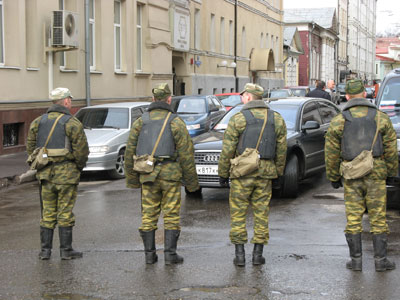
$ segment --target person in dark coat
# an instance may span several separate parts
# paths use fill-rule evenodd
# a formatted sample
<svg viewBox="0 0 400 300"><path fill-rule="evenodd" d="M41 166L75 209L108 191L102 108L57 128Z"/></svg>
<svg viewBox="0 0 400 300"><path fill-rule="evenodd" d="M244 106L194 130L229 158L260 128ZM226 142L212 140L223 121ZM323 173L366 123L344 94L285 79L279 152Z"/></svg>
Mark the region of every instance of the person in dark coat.
<svg viewBox="0 0 400 300"><path fill-rule="evenodd" d="M318 81L316 88L312 91L311 91L305 96L308 97L323 98L329 100L331 100L331 97L329 93L325 91L325 82L323 81Z"/></svg>

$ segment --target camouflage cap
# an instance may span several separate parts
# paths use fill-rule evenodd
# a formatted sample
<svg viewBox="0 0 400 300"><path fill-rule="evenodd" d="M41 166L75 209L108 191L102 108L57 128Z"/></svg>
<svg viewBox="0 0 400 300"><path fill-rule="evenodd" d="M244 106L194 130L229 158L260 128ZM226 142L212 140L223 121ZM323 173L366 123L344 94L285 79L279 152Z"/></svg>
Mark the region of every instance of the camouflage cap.
<svg viewBox="0 0 400 300"><path fill-rule="evenodd" d="M247 83L244 88L244 90L240 93L241 95L245 92L247 92L255 95L261 97L263 96L264 90L262 87L256 84L252 83Z"/></svg>
<svg viewBox="0 0 400 300"><path fill-rule="evenodd" d="M153 93L155 99L160 100L165 99L165 98L170 96L171 94L171 93L170 89L167 83L161 83L152 89L152 93Z"/></svg>
<svg viewBox="0 0 400 300"><path fill-rule="evenodd" d="M351 79L353 80L348 80L346 83L345 90L346 94L352 95L356 95L361 93L365 91L364 85L362 81L359 79Z"/></svg>
<svg viewBox="0 0 400 300"><path fill-rule="evenodd" d="M68 88L58 87L50 92L49 96L50 100L60 100L69 97L73 98L73 97L69 89Z"/></svg>

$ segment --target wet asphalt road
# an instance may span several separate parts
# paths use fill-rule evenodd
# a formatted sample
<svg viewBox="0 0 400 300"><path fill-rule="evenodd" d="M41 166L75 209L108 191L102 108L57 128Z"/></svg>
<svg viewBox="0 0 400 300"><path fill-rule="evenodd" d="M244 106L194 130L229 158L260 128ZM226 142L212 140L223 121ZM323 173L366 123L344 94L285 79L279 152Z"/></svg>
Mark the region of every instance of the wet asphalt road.
<svg viewBox="0 0 400 300"><path fill-rule="evenodd" d="M272 199L270 217L270 243L265 248L266 265L255 267L251 264L252 245L246 245L246 267L240 268L233 266L234 246L230 244L228 236L229 228L228 189L204 189L202 199L189 198L182 192L182 232L177 251L186 259L183 265L165 266L163 260L163 229L161 221L156 236L159 260L156 265L145 265L142 242L137 230L140 224L140 191L126 189L124 180L110 181L102 178L92 181L86 177L80 185L77 204L75 210L77 222L74 232L74 247L84 252L84 259L69 261L60 261L58 250L58 235L55 233L53 257L48 261L39 261L37 257L39 249L39 203L37 185L32 183L0 191L0 267L0 299L61 299L80 300L113 299L349 299L400 299L400 218L398 210L388 210L388 220L391 231L389 254L399 266L399 270L383 273L375 273L373 262L372 243L368 230L368 216L364 217L364 272L355 273L345 269L345 263L348 258L348 250L343 231L345 224L343 190L334 191L321 174L302 185L302 192L297 199ZM249 238L251 235L252 217L248 220Z"/></svg>

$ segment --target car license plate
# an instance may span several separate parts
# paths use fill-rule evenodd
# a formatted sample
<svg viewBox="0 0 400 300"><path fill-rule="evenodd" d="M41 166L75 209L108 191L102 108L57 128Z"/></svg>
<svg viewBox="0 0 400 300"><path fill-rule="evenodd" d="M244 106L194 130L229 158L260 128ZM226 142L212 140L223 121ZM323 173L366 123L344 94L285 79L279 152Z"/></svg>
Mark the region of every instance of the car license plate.
<svg viewBox="0 0 400 300"><path fill-rule="evenodd" d="M197 167L196 165L197 174L204 175L218 175L218 167L216 164L215 166L211 165L198 165Z"/></svg>

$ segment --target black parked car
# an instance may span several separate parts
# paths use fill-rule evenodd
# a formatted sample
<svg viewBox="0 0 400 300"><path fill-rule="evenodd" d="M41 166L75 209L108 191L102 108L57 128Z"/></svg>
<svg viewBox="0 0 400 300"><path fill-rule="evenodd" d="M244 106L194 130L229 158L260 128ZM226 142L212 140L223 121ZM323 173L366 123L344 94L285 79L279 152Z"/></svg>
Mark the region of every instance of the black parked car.
<svg viewBox="0 0 400 300"><path fill-rule="evenodd" d="M339 91L340 95L340 100L343 101L347 101L345 95L346 95L345 90L345 83L341 83L337 84L337 90Z"/></svg>
<svg viewBox="0 0 400 300"><path fill-rule="evenodd" d="M216 96L210 95L199 96L195 95L196 96L177 96L172 98L171 106L172 108L186 124L187 128L191 137L193 137L208 131L226 112L226 108Z"/></svg>
<svg viewBox="0 0 400 300"><path fill-rule="evenodd" d="M376 98L376 106L381 110L387 113L391 120L397 136L397 142L399 161L400 162L400 68L392 71L386 75L379 89L378 94ZM399 187L388 186L388 206L400 206L400 191ZM400 163L399 165L399 169L398 176L400 176Z"/></svg>
<svg viewBox="0 0 400 300"><path fill-rule="evenodd" d="M280 99L267 103L271 108L280 113L286 122L288 147L286 164L282 187L280 192L283 197L296 197L299 189L299 184L301 180L308 177L313 174L324 171L325 167L324 154L324 150L325 134L329 126L331 119L339 113L340 109L330 101L324 99L308 98L300 98ZM227 127L230 118L242 109L243 105L238 105L233 108L214 126L212 130L193 139L195 150L195 162L200 185L202 187L219 187L218 168L218 162L221 150L224 131Z"/></svg>

